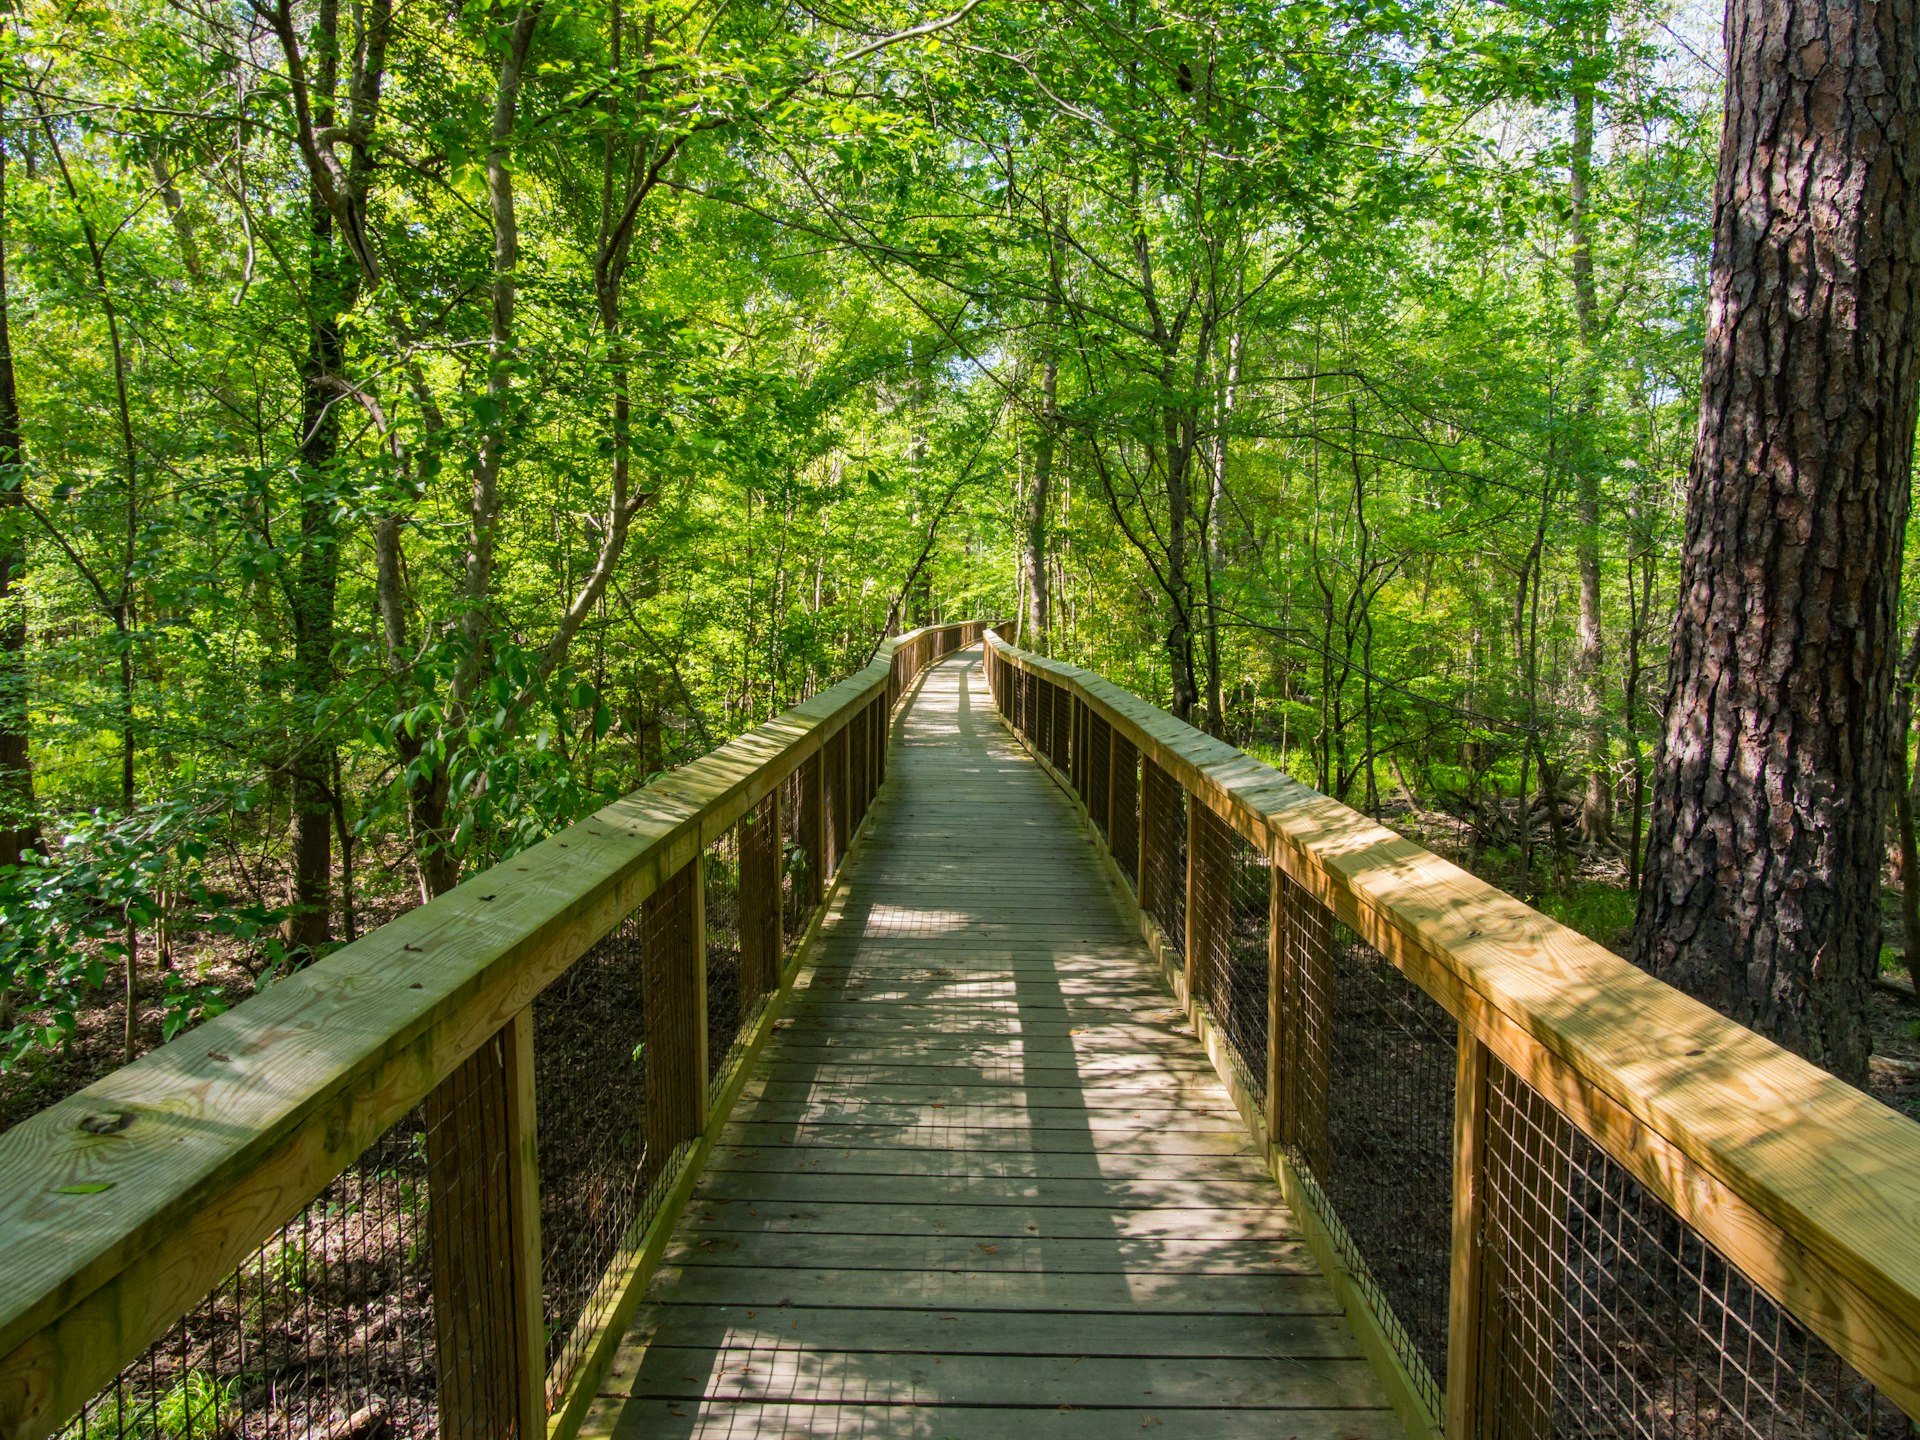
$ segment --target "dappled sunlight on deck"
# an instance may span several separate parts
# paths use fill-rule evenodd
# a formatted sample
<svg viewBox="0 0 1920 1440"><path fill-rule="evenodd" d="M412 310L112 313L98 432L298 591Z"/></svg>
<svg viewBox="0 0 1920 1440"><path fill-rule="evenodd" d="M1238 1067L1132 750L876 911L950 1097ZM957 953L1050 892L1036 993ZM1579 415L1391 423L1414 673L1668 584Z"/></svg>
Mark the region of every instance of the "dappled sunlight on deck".
<svg viewBox="0 0 1920 1440"><path fill-rule="evenodd" d="M884 795L815 941L810 965L737 1103L586 1428L624 1436L1101 1436L1145 1430L1162 1437L1389 1435L1398 1423L1233 1104L1082 834L1070 803L1004 731L972 653L937 665L903 720Z"/></svg>

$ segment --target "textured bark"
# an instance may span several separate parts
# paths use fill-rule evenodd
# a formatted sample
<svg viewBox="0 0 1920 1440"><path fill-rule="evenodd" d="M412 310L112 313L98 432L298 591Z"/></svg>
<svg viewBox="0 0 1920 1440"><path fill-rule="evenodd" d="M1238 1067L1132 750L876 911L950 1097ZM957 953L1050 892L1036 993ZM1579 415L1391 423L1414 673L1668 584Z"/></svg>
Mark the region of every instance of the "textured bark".
<svg viewBox="0 0 1920 1440"><path fill-rule="evenodd" d="M1652 833L1636 931L1636 956L1646 967L1848 1079L1864 1078L1869 1049L1865 1009L1880 947L1879 880L1891 779L1898 581L1914 444L1920 274L1920 0L1862 0L1852 5L1730 0L1727 17L1728 85L1719 175L1702 418L1691 474L1667 718L1656 762Z"/></svg>
<svg viewBox="0 0 1920 1440"><path fill-rule="evenodd" d="M344 347L338 315L351 304L358 271L341 266L334 244L332 213L315 192L309 199L310 291L308 348L301 367L300 522L301 547L293 568L289 599L295 653L293 674L298 721L289 767L292 799L292 871L286 937L293 946L312 950L330 940L333 748L305 722L332 690L339 538L329 488L339 446L339 382L344 370Z"/></svg>
<svg viewBox="0 0 1920 1440"><path fill-rule="evenodd" d="M1892 779L1894 798L1894 831L1899 854L1900 906L1904 958L1910 979L1920 991L1920 834L1916 833L1915 777L1908 763L1910 733L1916 677L1920 677L1920 630L1915 631L1900 667L1896 684L1892 752Z"/></svg>

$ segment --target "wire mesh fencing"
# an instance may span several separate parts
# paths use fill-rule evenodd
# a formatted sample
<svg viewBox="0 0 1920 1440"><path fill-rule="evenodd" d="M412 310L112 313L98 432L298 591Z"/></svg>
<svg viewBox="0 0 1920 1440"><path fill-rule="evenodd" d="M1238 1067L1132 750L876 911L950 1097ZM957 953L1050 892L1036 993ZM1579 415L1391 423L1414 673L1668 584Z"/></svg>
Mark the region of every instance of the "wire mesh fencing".
<svg viewBox="0 0 1920 1440"><path fill-rule="evenodd" d="M1111 842L1111 783L1110 770L1113 754L1111 727L1103 718L1089 711L1087 723L1088 738L1085 795L1089 815L1102 838Z"/></svg>
<svg viewBox="0 0 1920 1440"><path fill-rule="evenodd" d="M1195 989L1224 1037L1237 1077L1256 1102L1264 1108L1267 1086L1269 960L1270 862L1225 821L1189 797L1194 816L1193 833L1197 843L1190 903L1197 920L1192 929L1200 947L1195 966Z"/></svg>
<svg viewBox="0 0 1920 1440"><path fill-rule="evenodd" d="M733 1059L744 1032L749 1010L742 982L740 829L736 825L709 845L703 858L704 947L708 1077L716 1086Z"/></svg>
<svg viewBox="0 0 1920 1440"><path fill-rule="evenodd" d="M1280 1108L1283 1139L1355 1280L1379 1312L1390 1339L1427 1402L1438 1409L1446 1366L1452 1202L1452 1157L1457 1028L1451 1016L1289 876L1281 879L1282 1066L1288 1091Z"/></svg>
<svg viewBox="0 0 1920 1440"><path fill-rule="evenodd" d="M1487 1085L1475 1390L1476 1440L1531 1440L1548 1435L1593 1440L1723 1440L1761 1436L1793 1440L1886 1440L1913 1434L1912 1421L1824 1343L1791 1318L1741 1271L1512 1071L1490 1059Z"/></svg>
<svg viewBox="0 0 1920 1440"><path fill-rule="evenodd" d="M390 1128L293 1220L282 1226L193 1310L181 1318L62 1429L63 1440L207 1440L217 1436L343 1440L376 1425L397 1436L432 1436L437 1430L439 1360L433 1313L433 1236L428 1221L428 1121L418 1109Z"/></svg>
<svg viewBox="0 0 1920 1440"><path fill-rule="evenodd" d="M822 896L822 868L817 851L820 769L817 753L795 769L781 788L781 902L786 953L791 954L806 933Z"/></svg>
<svg viewBox="0 0 1920 1440"><path fill-rule="evenodd" d="M1143 760L1141 780L1141 854L1140 901L1142 909L1153 919L1176 954L1185 954L1187 887L1187 797L1184 789L1153 760Z"/></svg>
<svg viewBox="0 0 1920 1440"><path fill-rule="evenodd" d="M664 881L643 906L644 1050L646 1145L643 1174L649 1186L675 1171L704 1120L707 1069L699 1052L704 1041L699 975L706 962L696 915L701 866L692 862Z"/></svg>
<svg viewBox="0 0 1920 1440"><path fill-rule="evenodd" d="M780 986L786 950L782 929L785 904L784 841L779 810L782 795L778 789L740 820L737 833L740 859L739 921L742 1004L749 1014L757 1014L764 1000Z"/></svg>
<svg viewBox="0 0 1920 1440"><path fill-rule="evenodd" d="M843 728L827 739L820 752L820 766L823 825L822 881L829 883L836 874L846 851L850 829L847 810L847 733Z"/></svg>
<svg viewBox="0 0 1920 1440"><path fill-rule="evenodd" d="M1056 769L1063 774L1068 773L1072 758L1072 727L1074 699L1064 685L1048 686L1051 693L1052 718L1049 734L1049 755Z"/></svg>
<svg viewBox="0 0 1920 1440"><path fill-rule="evenodd" d="M534 1002L535 1074L541 1188L542 1280L549 1404L563 1394L585 1356L588 1343L609 1315L617 1297L603 1286L604 1277L632 1253L645 1229L646 1126L645 997L642 918L636 911L592 948Z"/></svg>
<svg viewBox="0 0 1920 1440"><path fill-rule="evenodd" d="M1131 741L1116 733L1112 737L1110 849L1116 864L1137 892L1139 885L1140 790L1140 755Z"/></svg>

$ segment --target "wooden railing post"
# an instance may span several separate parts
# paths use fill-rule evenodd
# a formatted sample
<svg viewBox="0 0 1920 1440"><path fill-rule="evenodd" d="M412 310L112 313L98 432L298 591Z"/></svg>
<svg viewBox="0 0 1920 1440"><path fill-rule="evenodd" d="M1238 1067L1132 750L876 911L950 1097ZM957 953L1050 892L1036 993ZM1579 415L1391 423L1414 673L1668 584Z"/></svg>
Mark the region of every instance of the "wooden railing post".
<svg viewBox="0 0 1920 1440"><path fill-rule="evenodd" d="M1447 1440L1471 1440L1479 1413L1479 1384L1484 1368L1481 1362L1481 1224L1484 1195L1488 1051L1468 1027L1459 1026L1453 1141L1453 1185L1445 1430Z"/></svg>
<svg viewBox="0 0 1920 1440"><path fill-rule="evenodd" d="M1489 1055L1484 1062L1478 1193L1475 1200L1478 1240L1473 1348L1477 1369L1469 1434L1497 1433L1505 1440L1553 1440L1556 1372L1563 1329L1565 1213L1569 1194L1571 1124L1560 1111Z"/></svg>
<svg viewBox="0 0 1920 1440"><path fill-rule="evenodd" d="M1284 1089L1288 1078L1288 1058L1285 1047L1287 1021L1283 969L1283 940L1286 915L1284 873L1276 854L1270 864L1268 944L1267 1028L1265 1120L1269 1142L1276 1145L1283 1143L1285 1115Z"/></svg>
<svg viewBox="0 0 1920 1440"><path fill-rule="evenodd" d="M439 1434L451 1440L495 1440L510 1434L522 1440L543 1440L545 1429L545 1374L531 1012L524 1008L430 1093L425 1108Z"/></svg>

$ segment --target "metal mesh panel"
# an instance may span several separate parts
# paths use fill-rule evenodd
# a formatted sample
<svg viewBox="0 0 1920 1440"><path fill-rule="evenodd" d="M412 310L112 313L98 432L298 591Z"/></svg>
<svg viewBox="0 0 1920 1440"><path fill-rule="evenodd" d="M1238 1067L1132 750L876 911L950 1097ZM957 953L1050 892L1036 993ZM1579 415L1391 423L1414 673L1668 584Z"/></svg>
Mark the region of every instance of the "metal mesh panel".
<svg viewBox="0 0 1920 1440"><path fill-rule="evenodd" d="M705 982L709 1077L716 1082L734 1057L747 1017L742 985L741 922L741 871L738 826L727 831L706 849L704 860Z"/></svg>
<svg viewBox="0 0 1920 1440"><path fill-rule="evenodd" d="M1073 708L1073 700L1065 686L1050 686L1052 702L1052 724L1050 734L1050 756L1056 768L1063 773L1067 772L1071 758L1071 731Z"/></svg>
<svg viewBox="0 0 1920 1440"><path fill-rule="evenodd" d="M1079 794L1091 814L1093 807L1093 763L1091 749L1094 718L1092 710L1076 699L1074 703L1076 718L1073 741L1074 753L1072 757Z"/></svg>
<svg viewBox="0 0 1920 1440"><path fill-rule="evenodd" d="M1185 791L1155 763L1148 759L1142 765L1142 838L1144 846L1140 896L1142 908L1153 918L1176 953L1185 953L1187 802Z"/></svg>
<svg viewBox="0 0 1920 1440"><path fill-rule="evenodd" d="M782 890L783 930L789 953L804 936L818 902L820 891L819 867L808 840L808 818L813 801L808 798L818 787L818 758L816 754L797 768L783 785L781 811L784 829L782 844Z"/></svg>
<svg viewBox="0 0 1920 1440"><path fill-rule="evenodd" d="M741 820L738 830L740 861L739 905L741 952L741 992L743 1005L749 1013L756 1013L763 999L779 986L784 954L782 931L785 881L782 859L784 842L779 821L779 794L776 790Z"/></svg>
<svg viewBox="0 0 1920 1440"><path fill-rule="evenodd" d="M821 754L822 801L825 826L822 878L828 881L837 873L845 852L849 830L847 808L847 735L843 727L826 741Z"/></svg>
<svg viewBox="0 0 1920 1440"><path fill-rule="evenodd" d="M1110 847L1117 866L1137 888L1139 884L1139 819L1140 813L1139 752L1132 742L1117 734L1112 737L1113 756Z"/></svg>
<svg viewBox="0 0 1920 1440"><path fill-rule="evenodd" d="M1109 803L1110 799L1109 768L1112 756L1111 729L1104 719L1089 712L1087 724L1089 737L1086 788L1087 805L1094 824L1104 838L1110 836Z"/></svg>
<svg viewBox="0 0 1920 1440"><path fill-rule="evenodd" d="M330 1437L350 1434L356 1416L381 1414L390 1435L431 1436L437 1431L437 1372L428 1209L427 1126L424 1111L416 1110L390 1128L293 1220L285 1225L85 1407L62 1431L63 1437L267 1437Z"/></svg>
<svg viewBox="0 0 1920 1440"><path fill-rule="evenodd" d="M641 922L638 913L629 916L536 999L534 1006L536 1101L541 1184L542 1286L547 1330L548 1401L558 1398L576 1371L592 1334L604 1323L616 1297L599 1289L606 1274L636 1246L644 1227L645 1130L644 999Z"/></svg>
<svg viewBox="0 0 1920 1440"><path fill-rule="evenodd" d="M869 719L867 711L863 708L852 715L846 728L847 743L848 815L847 833L850 838L864 818L868 802L870 785L868 738Z"/></svg>
<svg viewBox="0 0 1920 1440"><path fill-rule="evenodd" d="M1451 1223L1453 1095L1458 1031L1452 1018L1301 886L1284 876L1281 885L1282 1067L1289 1083L1280 1108L1282 1138L1345 1258L1380 1314L1406 1366L1437 1409L1445 1368Z"/></svg>
<svg viewBox="0 0 1920 1440"><path fill-rule="evenodd" d="M1477 1437L1521 1440L1544 1436L1700 1440L1740 1437L1895 1437L1913 1433L1906 1416L1824 1344L1795 1323L1746 1276L1497 1059L1489 1062L1479 1324Z"/></svg>
<svg viewBox="0 0 1920 1440"><path fill-rule="evenodd" d="M684 1145L696 1136L704 1119L701 1082L705 1077L697 1060L702 1018L699 1002L699 972L705 963L695 922L695 886L700 882L701 866L689 863L667 879L642 907L645 1043L644 1048L646 1143L644 1173L649 1182L673 1171L684 1157Z"/></svg>
<svg viewBox="0 0 1920 1440"><path fill-rule="evenodd" d="M518 1431L516 1389L521 1368L512 1270L516 1249L510 1214L512 1137L509 1131L506 1056L501 1036L494 1036L434 1089L425 1103L429 1230L431 1234L440 1436L444 1440L486 1440Z"/></svg>
<svg viewBox="0 0 1920 1440"><path fill-rule="evenodd" d="M1239 833L1205 807L1194 807L1200 847L1194 868L1196 884L1190 903L1205 920L1194 928L1203 945L1196 968L1199 993L1227 1042L1234 1067L1250 1094L1263 1106L1266 1094L1269 961L1270 864Z"/></svg>

